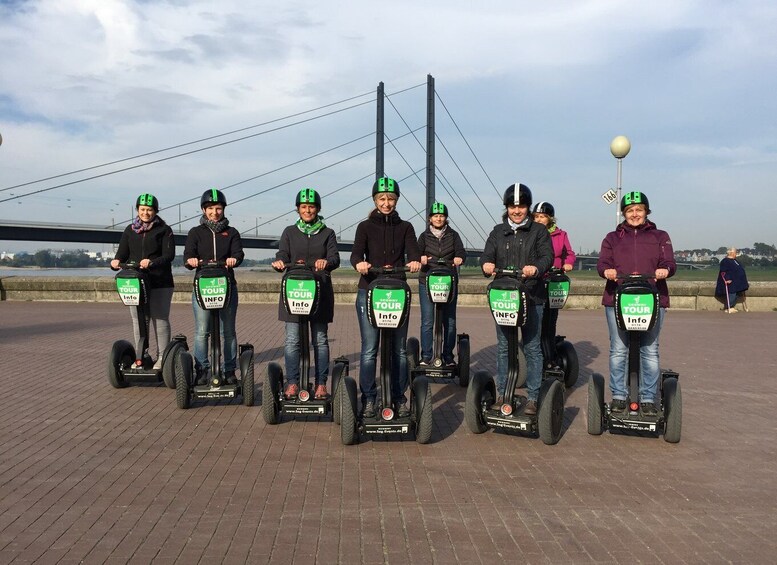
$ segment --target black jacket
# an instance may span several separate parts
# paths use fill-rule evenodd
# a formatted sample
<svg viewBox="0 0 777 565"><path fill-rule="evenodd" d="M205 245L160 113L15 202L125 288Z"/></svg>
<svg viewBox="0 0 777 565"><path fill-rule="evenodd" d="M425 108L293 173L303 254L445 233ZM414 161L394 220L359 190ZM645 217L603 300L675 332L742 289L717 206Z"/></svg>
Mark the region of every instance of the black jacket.
<svg viewBox="0 0 777 565"><path fill-rule="evenodd" d="M228 227L220 233L216 233L203 223L190 229L188 233L184 251L184 263L190 258L195 258L205 261L213 260L224 261L231 257L237 259L236 267L242 263L244 256L240 234L234 227ZM228 270L233 283L235 283L233 268Z"/></svg>
<svg viewBox="0 0 777 565"><path fill-rule="evenodd" d="M337 248L336 234L332 229L325 227L315 235L306 235L299 230L295 224L285 228L281 236L279 244L279 250L276 254L276 260L281 260L287 265L302 261L308 265L312 265L318 259L326 259L328 263L327 268L323 271L314 271L320 283L320 296L318 309L309 319L314 322L329 323L333 322L334 306L334 295L330 273L340 266L340 257ZM296 322L300 321L300 316L288 314L283 304L282 296L279 296L279 307L278 320L286 322Z"/></svg>
<svg viewBox="0 0 777 565"><path fill-rule="evenodd" d="M501 224L496 225L488 236L480 262L481 268L484 263L494 263L498 269L514 268L519 270L527 265L534 265L538 270L536 277L526 279L526 290L529 297L536 304L543 304L545 300L544 284L542 278L552 265L554 256L551 239L546 227L529 219L527 224L519 228L514 233L506 218Z"/></svg>
<svg viewBox="0 0 777 565"><path fill-rule="evenodd" d="M437 238L432 232L430 226L422 233L418 240L418 244L421 255L430 256L432 260L429 260L427 265L422 266L419 277L419 281L425 285L429 270L435 267L438 259L442 259L450 263L456 256L466 260L466 252L463 243L459 234L448 225L443 233L441 238ZM454 276L457 276L457 269L453 269Z"/></svg>
<svg viewBox="0 0 777 565"><path fill-rule="evenodd" d="M414 229L411 223L401 219L396 211L386 216L374 208L367 219L358 224L350 258L350 262L353 267L363 261L367 261L374 267L378 268L390 265L396 267L402 267L412 261L420 261L420 253ZM375 279L377 275L360 276L359 289L367 289L370 283Z"/></svg>
<svg viewBox="0 0 777 565"><path fill-rule="evenodd" d="M148 281L150 288L170 288L174 286L172 271L172 262L175 256L175 244L172 229L159 217L159 222L146 232L138 233L132 230L132 226L128 225L124 231L114 258L123 263L128 262L139 262L143 259L150 259L151 263L148 270Z"/></svg>

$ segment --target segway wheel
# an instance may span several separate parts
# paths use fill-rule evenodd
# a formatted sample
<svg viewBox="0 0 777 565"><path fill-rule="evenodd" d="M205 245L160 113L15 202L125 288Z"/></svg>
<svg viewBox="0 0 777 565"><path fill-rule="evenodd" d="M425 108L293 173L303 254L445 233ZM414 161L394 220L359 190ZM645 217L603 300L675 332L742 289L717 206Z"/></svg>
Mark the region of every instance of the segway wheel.
<svg viewBox="0 0 777 565"><path fill-rule="evenodd" d="M538 416L538 426L540 439L547 445L555 445L560 439L562 430L564 409L564 388L560 381L555 379L544 382L548 383L547 388L539 403Z"/></svg>
<svg viewBox="0 0 777 565"><path fill-rule="evenodd" d="M186 351L182 351L178 356L178 361L175 366L176 386L176 404L179 409L188 409L190 405L190 386L192 382L193 368L193 360L191 354Z"/></svg>
<svg viewBox="0 0 777 565"><path fill-rule="evenodd" d="M268 366L264 381L262 393L262 411L264 419L267 424L274 425L279 423L280 419L280 402L279 397L283 376L282 368L277 363L271 362Z"/></svg>
<svg viewBox="0 0 777 565"><path fill-rule="evenodd" d="M682 417L682 400L680 384L677 378L671 377L664 380L662 396L665 421L664 440L670 443L677 443L681 440Z"/></svg>
<svg viewBox="0 0 777 565"><path fill-rule="evenodd" d="M412 384L412 395L411 404L414 408L415 428L415 434L417 443L424 444L429 443L432 434L433 426L433 418L432 395L429 380L425 377L422 376L415 378Z"/></svg>
<svg viewBox="0 0 777 565"><path fill-rule="evenodd" d="M495 386L491 377L487 371L479 371L475 373L468 386L465 401L465 420L469 430L473 433L479 434L487 431L489 427L484 418L484 410L492 404L495 400Z"/></svg>
<svg viewBox="0 0 777 565"><path fill-rule="evenodd" d="M127 386L126 382L121 371L122 366L127 367L135 361L135 351L133 346L126 340L119 340L114 343L111 350L108 361L108 368L107 375L109 383L115 388L123 388Z"/></svg>
<svg viewBox="0 0 777 565"><path fill-rule="evenodd" d="M357 439L357 417L356 394L356 383L354 379L349 376L345 376L341 381L338 389L336 401L340 406L341 428L341 441L343 445L353 445Z"/></svg>
<svg viewBox="0 0 777 565"><path fill-rule="evenodd" d="M518 366L518 375L516 381L516 388L524 388L527 379L528 371L523 345L522 343L518 343L518 361L517 359Z"/></svg>
<svg viewBox="0 0 777 565"><path fill-rule="evenodd" d="M163 380L166 386L171 389L176 389L176 367L180 362L179 356L181 352L185 351L185 347L178 341L172 341L168 346L166 350L163 354L162 371Z"/></svg>
<svg viewBox="0 0 777 565"><path fill-rule="evenodd" d="M579 374L579 360L574 346L569 342L565 340L558 347L558 353L564 373L564 384L566 388L571 388L576 384Z"/></svg>
<svg viewBox="0 0 777 565"><path fill-rule="evenodd" d="M341 417L340 404L338 400L338 393L345 368L345 364L341 363L335 363L332 373L331 386L331 391L333 420L335 424L340 425L341 421Z"/></svg>
<svg viewBox="0 0 777 565"><path fill-rule="evenodd" d="M250 349L243 352L240 359L241 375L241 384L243 404L250 407L254 405L255 395L254 362L253 349Z"/></svg>
<svg viewBox="0 0 777 565"><path fill-rule="evenodd" d="M470 343L469 338L466 334L462 334L459 339L457 344L458 354L458 361L457 368L459 385L462 387L467 387L470 379Z"/></svg>
<svg viewBox="0 0 777 565"><path fill-rule="evenodd" d="M604 390L604 379L602 375L594 372L589 379L588 388L588 409L587 411L588 433L592 435L601 435L603 431Z"/></svg>
<svg viewBox="0 0 777 565"><path fill-rule="evenodd" d="M417 367L418 367L420 360L420 345L418 339L414 337L407 338L406 347L406 352L408 371L411 371Z"/></svg>

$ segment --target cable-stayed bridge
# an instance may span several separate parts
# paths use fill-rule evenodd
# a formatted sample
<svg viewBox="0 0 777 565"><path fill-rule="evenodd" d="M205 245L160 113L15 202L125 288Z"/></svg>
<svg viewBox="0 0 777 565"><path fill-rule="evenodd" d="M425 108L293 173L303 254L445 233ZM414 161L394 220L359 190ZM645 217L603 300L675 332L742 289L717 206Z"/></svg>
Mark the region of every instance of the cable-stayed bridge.
<svg viewBox="0 0 777 565"><path fill-rule="evenodd" d="M28 204L38 210L53 206L63 217L62 222L36 217L35 221L17 220L18 214L0 222L0 240L99 243L117 243L125 226L133 219L135 197L142 192L154 192L162 204L159 213L176 233L176 242L182 245L187 231L200 220L199 197L204 189L217 188L225 192L228 201L227 214L232 225L240 231L246 248L273 249L283 228L297 219L292 198L301 187L313 186L323 195L322 215L339 236L341 250L348 251L357 224L364 219L372 206L370 189L375 178L385 175L398 179L401 189L400 216L413 222L418 232L426 226L427 211L434 200L444 202L450 210L450 224L461 234L470 255L478 255L492 226L499 220L501 191L497 189L434 85L434 77L428 76L426 82L387 94L381 82L376 90L342 99L332 103L198 139L0 188L0 202L7 213L22 210ZM218 151L228 168L213 176L221 179L236 176L228 182L193 188L157 189L143 182L143 189L134 188L136 181L120 180L143 172L148 178L159 167L180 167L184 177L195 157L199 159ZM259 158L267 167L243 178L229 168L229 150L241 155L260 139L277 146L291 142L302 150L282 165ZM416 100L409 107L409 97L426 85L425 105ZM309 127L328 120L330 128L311 135ZM447 127L444 135L436 122L438 104ZM425 106L424 121L418 124L418 106ZM95 223L94 218L106 218L105 223ZM184 192L192 197L173 198Z"/></svg>

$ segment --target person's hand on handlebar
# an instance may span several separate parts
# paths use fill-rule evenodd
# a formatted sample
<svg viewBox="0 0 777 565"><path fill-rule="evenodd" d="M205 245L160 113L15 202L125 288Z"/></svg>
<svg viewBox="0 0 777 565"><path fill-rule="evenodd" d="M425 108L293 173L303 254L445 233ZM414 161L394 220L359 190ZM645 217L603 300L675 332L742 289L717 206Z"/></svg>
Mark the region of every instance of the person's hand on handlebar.
<svg viewBox="0 0 777 565"><path fill-rule="evenodd" d="M355 268L361 275L365 275L366 276L368 274L369 270L372 266L369 262L365 261L363 261L356 264Z"/></svg>
<svg viewBox="0 0 777 565"><path fill-rule="evenodd" d="M527 278L536 276L538 272L538 270L536 266L531 265L527 265L522 268L522 276Z"/></svg>
<svg viewBox="0 0 777 565"><path fill-rule="evenodd" d="M147 259L142 259L139 263L139 267L142 269L148 269L151 263L151 260L146 258Z"/></svg>
<svg viewBox="0 0 777 565"><path fill-rule="evenodd" d="M280 260L276 260L271 263L272 268L278 271L282 271L286 268L284 261Z"/></svg>
<svg viewBox="0 0 777 565"><path fill-rule="evenodd" d="M615 269L606 269L604 272L604 277L608 280L615 281L617 278L617 270Z"/></svg>
<svg viewBox="0 0 777 565"><path fill-rule="evenodd" d="M406 264L406 266L409 270L412 273L416 273L420 271L423 264L419 261L410 261L410 262Z"/></svg>
<svg viewBox="0 0 777 565"><path fill-rule="evenodd" d="M570 271L573 269L573 265L569 264L564 264L563 266L563 270L566 272Z"/></svg>
<svg viewBox="0 0 777 565"><path fill-rule="evenodd" d="M495 271L495 267L496 267L494 263L487 262L482 265L482 269L484 274L487 276L491 276L493 275Z"/></svg>
<svg viewBox="0 0 777 565"><path fill-rule="evenodd" d="M666 279L669 275L669 273L668 269L660 268L655 270L655 278L658 280Z"/></svg>
<svg viewBox="0 0 777 565"><path fill-rule="evenodd" d="M463 263L463 258L459 257L454 257L453 262L454 266L458 267L459 266Z"/></svg>
<svg viewBox="0 0 777 565"><path fill-rule="evenodd" d="M317 259L314 266L316 271L321 271L325 270L329 262L325 259L321 258L322 259Z"/></svg>
<svg viewBox="0 0 777 565"><path fill-rule="evenodd" d="M421 257L421 261L420 261L422 265L427 265L429 262L430 256L422 255Z"/></svg>
<svg viewBox="0 0 777 565"><path fill-rule="evenodd" d="M117 259L113 259L110 263L110 265L111 269L116 270L118 270L120 266L120 261Z"/></svg>
<svg viewBox="0 0 777 565"><path fill-rule="evenodd" d="M197 258L190 258L186 260L186 264L190 267L192 268L196 268L199 266L200 260Z"/></svg>
<svg viewBox="0 0 777 565"><path fill-rule="evenodd" d="M225 263L228 268L233 268L237 263L237 259L231 257L226 259Z"/></svg>

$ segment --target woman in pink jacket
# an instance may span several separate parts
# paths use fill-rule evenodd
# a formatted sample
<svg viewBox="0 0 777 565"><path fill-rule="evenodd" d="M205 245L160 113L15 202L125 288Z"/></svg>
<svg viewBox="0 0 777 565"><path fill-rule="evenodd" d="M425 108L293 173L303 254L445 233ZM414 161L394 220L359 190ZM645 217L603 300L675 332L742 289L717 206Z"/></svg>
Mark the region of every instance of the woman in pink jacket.
<svg viewBox="0 0 777 565"><path fill-rule="evenodd" d="M569 240L567 233L558 227L556 223L554 206L548 202L538 202L533 209L533 218L535 222L545 225L550 233L554 255L553 268L562 269L566 271L572 270L576 259L576 255ZM547 312L547 321L553 333L550 335L556 335L556 331L558 315L558 309L551 308Z"/></svg>

